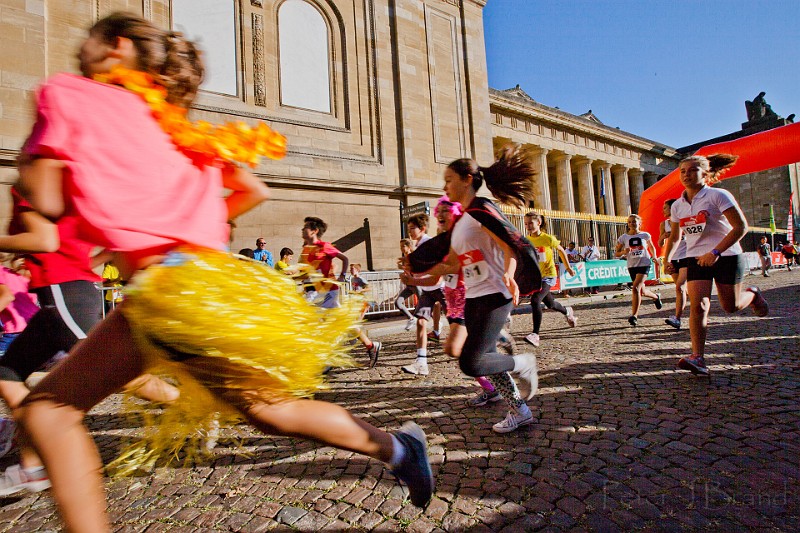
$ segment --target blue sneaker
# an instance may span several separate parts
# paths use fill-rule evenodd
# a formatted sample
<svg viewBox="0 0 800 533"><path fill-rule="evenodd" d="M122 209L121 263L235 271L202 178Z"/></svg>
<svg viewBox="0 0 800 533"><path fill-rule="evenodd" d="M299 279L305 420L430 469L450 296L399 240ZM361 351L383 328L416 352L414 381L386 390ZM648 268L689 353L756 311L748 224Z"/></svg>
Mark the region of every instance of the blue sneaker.
<svg viewBox="0 0 800 533"><path fill-rule="evenodd" d="M393 468L393 472L398 479L407 485L409 492L409 498L413 505L424 509L428 505L434 490L434 481L427 453L426 436L422 429L416 424L412 422L406 422L394 436L401 442L405 449L405 454L400 464Z"/></svg>

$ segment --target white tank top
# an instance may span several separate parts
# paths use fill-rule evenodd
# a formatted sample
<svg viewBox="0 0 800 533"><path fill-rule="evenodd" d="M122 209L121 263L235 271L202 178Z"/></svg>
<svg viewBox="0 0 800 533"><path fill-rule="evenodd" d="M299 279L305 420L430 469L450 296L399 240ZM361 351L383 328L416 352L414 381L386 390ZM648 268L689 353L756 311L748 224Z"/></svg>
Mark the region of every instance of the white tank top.
<svg viewBox="0 0 800 533"><path fill-rule="evenodd" d="M462 269L467 298L474 298L491 294L501 293L508 298L512 297L502 281L504 270L504 258L503 251L482 227L469 213L465 213L457 222L452 230L451 241L451 247L458 256Z"/></svg>

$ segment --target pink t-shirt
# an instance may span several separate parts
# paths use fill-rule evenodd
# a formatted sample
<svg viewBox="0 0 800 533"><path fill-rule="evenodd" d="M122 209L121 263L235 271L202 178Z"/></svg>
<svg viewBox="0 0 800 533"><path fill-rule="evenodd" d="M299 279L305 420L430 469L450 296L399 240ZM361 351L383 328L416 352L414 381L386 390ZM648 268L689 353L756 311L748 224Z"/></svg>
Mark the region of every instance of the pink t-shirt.
<svg viewBox="0 0 800 533"><path fill-rule="evenodd" d="M80 238L116 251L136 251L185 242L216 249L224 249L228 239L227 210L222 197L222 175L219 166L180 150L162 129L141 97L123 88L68 74L56 74L38 89L37 119L30 137L23 149L25 153L60 160L65 164L64 191L68 212L75 212L84 222L79 229Z"/></svg>
<svg viewBox="0 0 800 533"><path fill-rule="evenodd" d="M39 310L36 296L28 292L29 280L25 277L15 273L6 267L0 267L0 285L6 286L14 296L14 300L5 307L0 313L0 320L2 320L4 333L19 333L24 330L28 322Z"/></svg>

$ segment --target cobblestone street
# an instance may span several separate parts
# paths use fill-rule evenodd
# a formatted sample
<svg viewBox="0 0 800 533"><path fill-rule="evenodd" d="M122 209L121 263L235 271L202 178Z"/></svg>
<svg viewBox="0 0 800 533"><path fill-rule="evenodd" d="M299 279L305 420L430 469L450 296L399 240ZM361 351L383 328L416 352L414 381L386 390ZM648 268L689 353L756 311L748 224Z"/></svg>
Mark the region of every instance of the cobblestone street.
<svg viewBox="0 0 800 533"><path fill-rule="evenodd" d="M629 327L630 296L574 306L579 325L571 330L561 315L546 311L538 354L541 380L539 393L528 403L538 421L512 434L495 434L490 427L506 415L503 402L468 409L463 402L477 391L475 382L464 377L437 345L431 352L429 377L402 374L400 367L413 361L414 344L412 332L385 336L381 359L376 369L335 369L330 376L331 389L317 397L343 405L375 425L392 430L413 419L426 431L438 490L425 512L411 505L389 471L376 460L289 438L266 437L241 426L226 432L207 463L188 468L158 467L153 475L107 481L108 503L113 522L118 531L236 531L348 529L421 531L647 530L800 530L800 272L775 271L770 278L751 276L745 282L760 285L771 307L771 316L759 320L748 310L726 318L713 298L707 355L712 377L703 379L673 368L678 357L689 353L688 319L679 332L663 323L674 309L674 290L664 287L665 307L660 311L644 301L638 328ZM0 531L43 531L61 528L53 502L48 492L0 500ZM107 463L124 439L141 431L119 412L120 397L112 397L90 413L87 421ZM530 316L519 315L512 322L519 352L528 350L523 338L530 330ZM18 461L14 451L0 461L3 468ZM240 438L249 455L235 451L234 437ZM356 358L364 362L363 349L355 349Z"/></svg>

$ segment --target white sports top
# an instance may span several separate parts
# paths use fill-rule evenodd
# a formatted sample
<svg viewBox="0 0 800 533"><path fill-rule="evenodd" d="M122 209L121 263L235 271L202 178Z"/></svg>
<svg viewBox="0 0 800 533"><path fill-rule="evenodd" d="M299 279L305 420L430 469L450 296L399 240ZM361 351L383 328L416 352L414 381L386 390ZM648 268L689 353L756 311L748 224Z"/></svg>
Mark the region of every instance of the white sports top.
<svg viewBox="0 0 800 533"><path fill-rule="evenodd" d="M682 259L686 257L686 237L684 233L681 238L677 245L675 245L671 260L677 261ZM671 221L668 219L664 221L664 228L667 234L671 234Z"/></svg>
<svg viewBox="0 0 800 533"><path fill-rule="evenodd" d="M618 241L625 248L629 249L627 256L627 268L645 267L651 265L651 256L647 244L648 241L652 242L652 236L647 232L641 232L631 235L626 233L620 236Z"/></svg>
<svg viewBox="0 0 800 533"><path fill-rule="evenodd" d="M670 220L679 224L686 239L686 257L696 258L712 251L733 228L723 214L726 209L739 206L732 194L726 190L704 186L694 197L690 203L686 197L685 191L678 200L672 204ZM726 256L742 254L742 248L738 242L720 254Z"/></svg>
<svg viewBox="0 0 800 533"><path fill-rule="evenodd" d="M501 293L508 298L512 297L502 281L504 273L504 256L502 250L491 237L473 217L466 213L457 221L452 231L451 240L451 247L458 256L462 269L467 298L474 298L496 293Z"/></svg>

